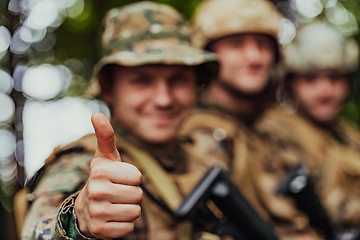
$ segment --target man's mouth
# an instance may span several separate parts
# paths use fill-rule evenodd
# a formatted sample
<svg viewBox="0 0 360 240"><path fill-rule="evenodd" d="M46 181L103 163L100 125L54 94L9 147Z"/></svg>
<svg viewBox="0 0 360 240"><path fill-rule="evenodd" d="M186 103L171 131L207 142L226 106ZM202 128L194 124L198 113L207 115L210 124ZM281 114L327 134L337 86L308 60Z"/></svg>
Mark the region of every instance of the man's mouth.
<svg viewBox="0 0 360 240"><path fill-rule="evenodd" d="M176 119L177 114L173 113L169 114L150 114L148 117L156 124L161 125L165 125L169 124L174 121L175 117Z"/></svg>
<svg viewBox="0 0 360 240"><path fill-rule="evenodd" d="M244 68L244 73L251 75L255 75L259 74L260 70L261 72L261 67L256 66L252 67L254 66L249 66Z"/></svg>

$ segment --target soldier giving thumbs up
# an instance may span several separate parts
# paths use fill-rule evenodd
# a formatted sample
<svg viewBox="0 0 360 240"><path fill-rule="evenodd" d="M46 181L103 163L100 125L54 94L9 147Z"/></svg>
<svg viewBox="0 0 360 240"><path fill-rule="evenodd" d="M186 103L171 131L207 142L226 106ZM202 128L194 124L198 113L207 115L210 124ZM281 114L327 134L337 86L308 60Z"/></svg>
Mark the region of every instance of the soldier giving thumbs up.
<svg viewBox="0 0 360 240"><path fill-rule="evenodd" d="M199 86L203 86L217 75L218 64L214 55L208 52L191 47L190 32L179 12L169 6L146 1L136 3L112 10L105 16L101 41L103 56L94 68L94 76L87 93L93 96L100 94L111 110L113 130L107 119L102 114L93 114L92 121L96 134L90 134L64 148L65 150L53 154L54 160L44 168L43 174L31 191L34 197L28 212L22 232L22 239L27 239L82 240L95 237L99 239L114 238L145 240L169 240L184 239L192 239L195 234L190 224L181 224L159 203L164 202L175 209L186 193L184 189L191 185L184 181L190 172L197 172L195 162L190 162L182 149L181 142L176 137L176 132L180 124L190 113L196 101L196 95ZM142 201L143 192L139 187L140 181L146 190ZM121 158L117 150L121 150ZM143 175L142 181L139 169Z"/></svg>
<svg viewBox="0 0 360 240"><path fill-rule="evenodd" d="M140 216L141 210L139 204L142 199L143 194L139 185L141 181L141 173L136 167L130 164L122 162L119 152L116 148L113 129L105 116L99 113L95 113L91 119L95 130L98 146L93 159L90 165L90 176L85 186L80 192L75 204L75 211L78 218L78 225L81 232L87 237L106 238L116 238L125 236L132 232L134 227L133 221Z"/></svg>

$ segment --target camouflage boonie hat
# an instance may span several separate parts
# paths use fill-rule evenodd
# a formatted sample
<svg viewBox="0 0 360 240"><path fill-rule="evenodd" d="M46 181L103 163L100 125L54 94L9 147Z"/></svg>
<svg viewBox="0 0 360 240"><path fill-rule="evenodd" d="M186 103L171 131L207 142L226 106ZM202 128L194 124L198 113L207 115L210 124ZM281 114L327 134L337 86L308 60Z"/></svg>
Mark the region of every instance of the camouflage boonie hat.
<svg viewBox="0 0 360 240"><path fill-rule="evenodd" d="M226 36L244 33L262 33L270 36L277 40L279 31L280 32L282 15L276 10L274 4L269 0L206 0L200 5L192 20L193 24L193 39L194 46L205 49L209 43Z"/></svg>
<svg viewBox="0 0 360 240"><path fill-rule="evenodd" d="M348 38L339 32L334 26L319 21L315 21L302 27L298 32L292 42L285 46L283 54L284 56L284 64L287 72L297 72L323 70L332 70L346 72L352 72L358 70L359 58L359 48L354 38Z"/></svg>
<svg viewBox="0 0 360 240"><path fill-rule="evenodd" d="M94 74L94 78L87 91L87 95L95 96L100 93L99 76L101 70L105 65L114 64L129 67L151 64L180 65L197 66L199 84L203 84L216 77L218 70L218 64L214 54L192 47L191 42L190 31L181 14L173 8L168 5L145 1L128 5L121 8L116 8L109 11L104 18L102 35L101 36L101 44L103 56L99 62L95 65Z"/></svg>

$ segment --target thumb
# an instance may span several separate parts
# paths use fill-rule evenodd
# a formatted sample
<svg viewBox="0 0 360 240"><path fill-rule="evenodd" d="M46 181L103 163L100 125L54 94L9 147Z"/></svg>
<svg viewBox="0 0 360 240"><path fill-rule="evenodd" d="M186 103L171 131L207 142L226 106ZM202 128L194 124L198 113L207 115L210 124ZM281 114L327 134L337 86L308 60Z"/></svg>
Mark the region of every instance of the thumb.
<svg viewBox="0 0 360 240"><path fill-rule="evenodd" d="M115 161L121 161L119 152L118 152L116 147L114 135L114 131L110 123L106 117L103 114L99 113L94 113L91 118L91 120L95 130L95 136L96 134L98 144L95 156L99 156L105 158Z"/></svg>

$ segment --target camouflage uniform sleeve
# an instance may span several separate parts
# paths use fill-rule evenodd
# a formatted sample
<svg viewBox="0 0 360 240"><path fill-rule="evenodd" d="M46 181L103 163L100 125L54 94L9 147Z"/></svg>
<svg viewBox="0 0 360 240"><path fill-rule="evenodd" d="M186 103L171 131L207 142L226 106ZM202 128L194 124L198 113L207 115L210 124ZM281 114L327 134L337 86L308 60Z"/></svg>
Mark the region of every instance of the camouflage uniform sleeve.
<svg viewBox="0 0 360 240"><path fill-rule="evenodd" d="M74 194L65 199L61 206L57 215L55 229L55 239L60 240L65 240L74 239L83 240L96 239L94 238L88 238L81 233L77 226L77 220L74 209L75 201L76 198L79 192L78 192Z"/></svg>
<svg viewBox="0 0 360 240"><path fill-rule="evenodd" d="M72 239L68 237L58 238L55 234L55 228L58 211L60 215L65 212L58 209L67 202L66 198L81 189L86 182L89 174L89 165L93 157L93 153L70 153L62 156L58 159L48 165L43 175L34 191L28 197L32 202L27 215L22 232L22 239L26 240L31 239ZM70 223L65 226L73 227ZM63 217L65 220L69 220L67 218ZM73 238L76 239L83 239L81 238Z"/></svg>

